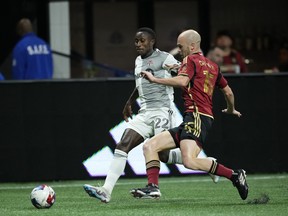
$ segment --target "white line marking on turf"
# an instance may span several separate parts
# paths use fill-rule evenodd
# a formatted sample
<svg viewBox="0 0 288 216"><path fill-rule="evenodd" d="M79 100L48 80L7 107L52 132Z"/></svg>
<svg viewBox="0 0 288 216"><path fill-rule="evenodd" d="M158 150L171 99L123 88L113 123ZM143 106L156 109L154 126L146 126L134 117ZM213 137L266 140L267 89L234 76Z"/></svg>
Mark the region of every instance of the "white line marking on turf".
<svg viewBox="0 0 288 216"><path fill-rule="evenodd" d="M176 180L169 180L164 178L160 179L161 183L172 183L199 182L211 182L210 176L206 179L185 179L181 180L180 177ZM263 176L247 177L248 181L251 180L260 180L279 179L287 179L288 175L272 176ZM29 189L33 190L32 189L37 186L37 184L36 182L34 185L17 186L18 185L12 186L0 186L0 190L10 190ZM75 183L69 183L67 180L67 184L58 184L56 181L54 186L54 182L50 182L46 183L54 188L75 187L83 187L83 184ZM137 181L130 181L131 179L130 180L129 178L129 182L118 182L117 185L133 185L142 184L141 180ZM224 180L228 180L226 178L222 177L220 177ZM144 179L144 184L146 183L146 179ZM87 180L87 182L91 182L91 180ZM97 182L101 182L101 180L97 180ZM3 183L6 184L10 184L8 183ZM41 183L38 184L39 186ZM188 177L186 176L185 176L183 177ZM193 177L194 176L190 177L193 178ZM173 177L171 178L176 178L174 177ZM120 180L123 181L123 180L124 179ZM14 183L13 183L11 184L16 184Z"/></svg>

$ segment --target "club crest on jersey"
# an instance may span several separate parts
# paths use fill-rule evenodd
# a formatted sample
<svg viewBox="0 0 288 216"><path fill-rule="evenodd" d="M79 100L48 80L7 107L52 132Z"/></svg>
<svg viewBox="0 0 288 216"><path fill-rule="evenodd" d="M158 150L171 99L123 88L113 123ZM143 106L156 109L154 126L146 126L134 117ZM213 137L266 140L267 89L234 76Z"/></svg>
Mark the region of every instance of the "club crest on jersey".
<svg viewBox="0 0 288 216"><path fill-rule="evenodd" d="M153 61L152 60L148 60L147 62L148 66L149 66L153 65Z"/></svg>

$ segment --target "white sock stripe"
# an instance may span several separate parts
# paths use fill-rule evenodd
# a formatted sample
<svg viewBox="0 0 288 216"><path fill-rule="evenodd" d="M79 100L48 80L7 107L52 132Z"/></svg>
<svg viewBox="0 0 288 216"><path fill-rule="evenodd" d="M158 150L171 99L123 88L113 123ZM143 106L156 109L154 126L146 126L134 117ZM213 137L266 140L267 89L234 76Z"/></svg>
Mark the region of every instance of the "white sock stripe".
<svg viewBox="0 0 288 216"><path fill-rule="evenodd" d="M127 159L128 155L126 152L125 152L121 150L117 149L115 149L114 156L119 157L126 157Z"/></svg>

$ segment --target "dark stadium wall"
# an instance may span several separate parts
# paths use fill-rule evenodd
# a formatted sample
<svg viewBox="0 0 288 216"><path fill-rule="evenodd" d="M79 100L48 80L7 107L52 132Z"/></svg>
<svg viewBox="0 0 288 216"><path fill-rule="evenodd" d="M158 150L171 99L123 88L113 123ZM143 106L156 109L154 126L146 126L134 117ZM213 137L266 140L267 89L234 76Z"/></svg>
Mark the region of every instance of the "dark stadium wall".
<svg viewBox="0 0 288 216"><path fill-rule="evenodd" d="M1 102L0 111L0 182L19 181L43 181L54 180L87 179L91 178L83 164L86 159L91 157L93 153L102 151L106 145L112 152L115 147L115 142L109 133L110 129L122 121L122 112L123 106L134 87L134 79L100 79L92 80L42 81L5 81L0 83L0 98ZM214 98L215 102L214 109L215 117L214 126L209 136L206 148L206 153L217 158L219 162L223 163L230 167L237 168L243 168L249 173L275 173L288 171L288 160L286 155L288 143L286 121L288 119L286 94L287 90L288 75L251 75L231 76L227 77L234 91L236 99L236 106L244 115L240 118L221 114L221 109L225 108L225 102L219 90L216 90ZM179 88L175 94L177 107L182 111L182 101ZM136 177L135 173L130 165L126 165L125 177ZM171 175L179 175L176 168L171 168ZM137 105L134 111L137 112Z"/></svg>

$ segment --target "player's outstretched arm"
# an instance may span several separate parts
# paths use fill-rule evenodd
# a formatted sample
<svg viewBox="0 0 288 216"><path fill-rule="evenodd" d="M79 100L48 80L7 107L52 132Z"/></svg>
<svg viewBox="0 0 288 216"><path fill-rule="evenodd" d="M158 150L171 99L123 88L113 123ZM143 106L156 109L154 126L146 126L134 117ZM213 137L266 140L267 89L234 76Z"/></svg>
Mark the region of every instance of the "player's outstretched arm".
<svg viewBox="0 0 288 216"><path fill-rule="evenodd" d="M221 90L224 95L227 105L227 108L222 110L223 114L224 113L235 115L239 117L241 117L242 114L238 111L235 108L234 95L232 90L229 86L228 84L227 86L222 89Z"/></svg>
<svg viewBox="0 0 288 216"><path fill-rule="evenodd" d="M129 117L132 118L132 113L133 115L132 109L132 105L136 100L139 96L138 92L136 87L135 87L129 98L126 103L124 107L122 112L124 120L127 122L129 121Z"/></svg>
<svg viewBox="0 0 288 216"><path fill-rule="evenodd" d="M190 80L188 76L184 76L180 75L170 78L158 78L156 77L151 73L147 71L142 71L141 74L143 77L151 82L160 84L169 86L178 87L183 87L187 86Z"/></svg>

